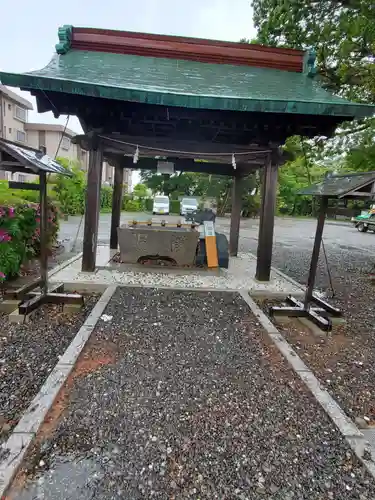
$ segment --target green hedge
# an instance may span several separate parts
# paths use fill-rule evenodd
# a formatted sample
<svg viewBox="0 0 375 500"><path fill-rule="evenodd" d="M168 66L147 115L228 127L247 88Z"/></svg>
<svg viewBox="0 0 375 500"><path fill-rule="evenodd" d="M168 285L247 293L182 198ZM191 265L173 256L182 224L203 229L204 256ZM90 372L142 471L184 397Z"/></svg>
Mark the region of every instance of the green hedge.
<svg viewBox="0 0 375 500"><path fill-rule="evenodd" d="M180 214L180 201L178 200L171 200L170 203L170 213L176 214ZM145 209L148 213L153 211L153 204L154 200L153 198L149 198L144 200Z"/></svg>
<svg viewBox="0 0 375 500"><path fill-rule="evenodd" d="M144 200L145 202L145 210L148 212L152 212L153 210L153 199L149 198Z"/></svg>
<svg viewBox="0 0 375 500"><path fill-rule="evenodd" d="M175 214L180 214L180 201L178 200L171 200L170 203L170 213Z"/></svg>

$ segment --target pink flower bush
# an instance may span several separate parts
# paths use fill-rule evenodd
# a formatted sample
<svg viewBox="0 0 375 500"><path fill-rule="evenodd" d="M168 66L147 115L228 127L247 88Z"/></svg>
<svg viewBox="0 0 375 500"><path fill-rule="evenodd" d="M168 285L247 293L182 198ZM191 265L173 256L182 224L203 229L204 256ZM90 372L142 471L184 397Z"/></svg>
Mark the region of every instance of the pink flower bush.
<svg viewBox="0 0 375 500"><path fill-rule="evenodd" d="M0 283L10 279L18 274L23 263L33 258L37 257L40 253L40 208L39 204L31 203L19 204L16 207L4 205L0 206ZM48 206L48 246L50 251L56 240L59 226L58 222L58 212L55 207L50 204Z"/></svg>
<svg viewBox="0 0 375 500"><path fill-rule="evenodd" d="M11 241L12 238L11 237L5 229L0 228L0 243L4 242L8 242Z"/></svg>

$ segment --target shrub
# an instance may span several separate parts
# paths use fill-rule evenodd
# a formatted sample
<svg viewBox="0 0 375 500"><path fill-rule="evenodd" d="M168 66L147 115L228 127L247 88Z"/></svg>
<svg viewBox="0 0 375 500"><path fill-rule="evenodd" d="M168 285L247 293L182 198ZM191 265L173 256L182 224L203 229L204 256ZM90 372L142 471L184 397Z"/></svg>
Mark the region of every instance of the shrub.
<svg viewBox="0 0 375 500"><path fill-rule="evenodd" d="M138 212L142 211L142 204L140 200L136 200L128 199L126 202L124 207L125 211L132 212Z"/></svg>
<svg viewBox="0 0 375 500"><path fill-rule="evenodd" d="M113 190L114 189L108 186L102 186L101 191L100 207L101 211L106 212L107 212L111 211L112 207Z"/></svg>
<svg viewBox="0 0 375 500"><path fill-rule="evenodd" d="M242 216L245 217L255 217L259 214L260 206L260 199L259 195L246 195L242 200Z"/></svg>
<svg viewBox="0 0 375 500"><path fill-rule="evenodd" d="M128 194L125 194L122 199L122 210L126 210L126 206L129 201L132 201L132 196Z"/></svg>
<svg viewBox="0 0 375 500"><path fill-rule="evenodd" d="M12 205L4 203L0 207L0 280L4 281L6 279L16 276L19 272L22 263L40 254L40 208L38 204L28 204L22 201ZM57 209L49 201L48 218L48 246L51 249L57 238L59 217Z"/></svg>
<svg viewBox="0 0 375 500"><path fill-rule="evenodd" d="M72 215L83 214L85 209L86 181L85 174L79 167L73 163L69 163L69 160L65 158L58 158L59 163L70 170L72 177L68 177L61 175L54 176L54 195L59 203L62 212L67 215Z"/></svg>
<svg viewBox="0 0 375 500"><path fill-rule="evenodd" d="M152 212L153 208L153 199L148 198L148 199L143 200L145 201L145 210L148 212Z"/></svg>
<svg viewBox="0 0 375 500"><path fill-rule="evenodd" d="M180 214L180 201L178 200L171 200L170 203L170 213L176 214Z"/></svg>

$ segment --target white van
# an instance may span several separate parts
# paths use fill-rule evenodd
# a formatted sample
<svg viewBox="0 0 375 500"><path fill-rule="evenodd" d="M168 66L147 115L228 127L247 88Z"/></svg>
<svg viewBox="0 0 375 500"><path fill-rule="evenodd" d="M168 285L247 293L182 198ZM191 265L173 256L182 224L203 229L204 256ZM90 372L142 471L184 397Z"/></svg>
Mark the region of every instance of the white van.
<svg viewBox="0 0 375 500"><path fill-rule="evenodd" d="M152 208L153 215L158 214L169 215L170 209L170 204L169 197L160 195L161 196L155 196L153 203L153 210Z"/></svg>

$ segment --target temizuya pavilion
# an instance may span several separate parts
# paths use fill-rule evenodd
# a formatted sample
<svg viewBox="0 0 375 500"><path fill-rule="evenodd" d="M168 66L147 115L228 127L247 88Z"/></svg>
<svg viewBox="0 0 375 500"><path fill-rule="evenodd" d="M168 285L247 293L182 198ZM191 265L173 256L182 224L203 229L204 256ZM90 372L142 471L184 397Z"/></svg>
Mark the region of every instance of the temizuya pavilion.
<svg viewBox="0 0 375 500"><path fill-rule="evenodd" d="M237 256L243 177L256 169L263 169L262 200L259 233L256 278L266 282L270 276L278 168L284 160L279 148L289 136L296 134L309 137L319 135L330 136L340 122L373 115L373 107L347 101L323 90L315 73L315 58L313 53L248 44L139 33L64 26L58 30L59 42L51 62L41 70L20 74L1 72L0 77L3 84L29 91L36 97L39 112L52 111L57 118L62 114L77 115L85 133L75 139L90 152L82 266L85 271L95 271L102 160L103 156L115 166L115 178L111 232L111 248L117 248L116 229L120 222L121 193L124 168L143 168L156 169L159 157L173 163L176 171L199 171L233 176L234 182L230 237L230 253Z"/></svg>

